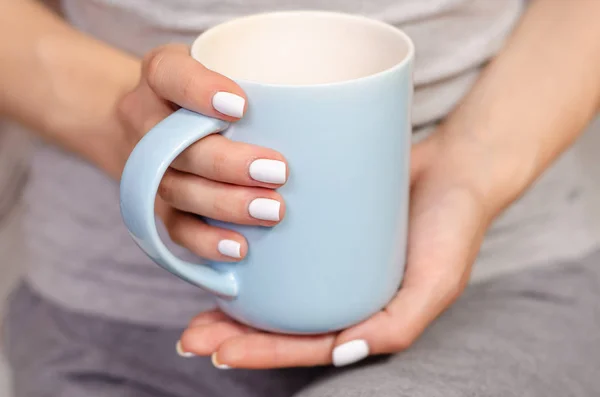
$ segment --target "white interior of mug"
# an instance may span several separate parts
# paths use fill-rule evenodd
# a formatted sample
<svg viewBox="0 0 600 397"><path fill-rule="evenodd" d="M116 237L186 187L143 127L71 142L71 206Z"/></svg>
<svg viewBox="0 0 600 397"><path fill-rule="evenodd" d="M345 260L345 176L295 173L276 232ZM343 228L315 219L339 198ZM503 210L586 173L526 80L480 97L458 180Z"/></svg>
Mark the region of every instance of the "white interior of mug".
<svg viewBox="0 0 600 397"><path fill-rule="evenodd" d="M277 85L311 85L337 83L367 77L398 67L414 55L413 43L403 32L384 23L362 17L337 13L313 11L297 11L260 14L232 20L208 30L195 41L192 47L192 56L210 69L234 79Z"/></svg>

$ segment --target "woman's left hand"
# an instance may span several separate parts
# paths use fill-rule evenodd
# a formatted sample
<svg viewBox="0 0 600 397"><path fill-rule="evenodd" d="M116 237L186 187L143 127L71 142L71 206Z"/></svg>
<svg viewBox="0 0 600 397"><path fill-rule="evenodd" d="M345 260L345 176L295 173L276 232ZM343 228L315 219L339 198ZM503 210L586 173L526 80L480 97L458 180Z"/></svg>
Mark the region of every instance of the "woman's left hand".
<svg viewBox="0 0 600 397"><path fill-rule="evenodd" d="M239 325L218 313L205 313L194 319L183 335L179 347L200 355L213 355L213 361L235 367L262 368L349 364L372 354L400 352L411 345L428 325L458 297L465 287L485 232L493 219L528 188L555 159L572 144L598 112L600 101L600 48L598 40L591 39L600 32L597 16L600 11L600 1L577 2L537 1L530 4L516 29L492 62L486 66L477 82L446 119L441 130L413 148L411 177L412 187L407 264L402 285L397 295L385 309L362 323L336 334L303 337L268 334Z"/></svg>
<svg viewBox="0 0 600 397"><path fill-rule="evenodd" d="M182 356L211 355L217 368L273 368L324 365L332 364L339 366L350 364L371 355L400 352L410 346L430 323L456 299L465 287L470 275L471 266L478 252L484 233L495 213L503 204L483 190L477 182L486 180L487 165L492 165L485 151L470 145L456 145L447 148L444 141L434 135L413 147L411 167L411 203L407 263L404 279L398 293L385 309L363 322L341 332L314 336L295 336L266 333L240 324L218 311L202 313L190 322L177 347Z"/></svg>

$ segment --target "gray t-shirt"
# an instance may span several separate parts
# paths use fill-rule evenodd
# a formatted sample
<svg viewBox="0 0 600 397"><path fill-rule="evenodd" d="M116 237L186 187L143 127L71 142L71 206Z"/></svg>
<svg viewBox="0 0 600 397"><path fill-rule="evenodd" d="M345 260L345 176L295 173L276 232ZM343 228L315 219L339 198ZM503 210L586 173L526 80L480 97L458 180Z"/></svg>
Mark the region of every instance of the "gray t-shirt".
<svg viewBox="0 0 600 397"><path fill-rule="evenodd" d="M138 249L129 236L120 218L118 202L118 185L91 165L54 147L39 144L34 159L28 193L27 225L31 256L28 279L34 288L45 297L69 308L125 320L153 324L181 326L195 314L214 305L209 295L160 269ZM422 130L442 119L472 85L481 67L499 48L519 18L524 4L519 0L241 0L62 0L64 16L78 28L110 44L139 55L158 45L170 42L190 43L197 34L216 23L248 13L288 9L323 9L362 14L387 21L403 28L415 41L417 52L415 75L416 89L413 114L415 130ZM598 244L598 237L590 228L583 202L589 195L589 183L579 176L581 167L572 153L567 153L528 194L499 219L488 235L475 268L475 279L482 279L505 271L546 262L554 258L568 258L583 254ZM186 250L178 249L176 254L189 259L194 259Z"/></svg>

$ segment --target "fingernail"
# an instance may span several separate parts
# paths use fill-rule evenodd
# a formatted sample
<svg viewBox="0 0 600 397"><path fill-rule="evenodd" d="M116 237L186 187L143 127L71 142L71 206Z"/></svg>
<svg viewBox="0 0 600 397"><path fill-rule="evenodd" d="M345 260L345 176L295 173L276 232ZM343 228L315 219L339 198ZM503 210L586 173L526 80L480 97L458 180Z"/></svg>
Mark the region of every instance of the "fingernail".
<svg viewBox="0 0 600 397"><path fill-rule="evenodd" d="M249 212L252 217L256 219L264 220L269 221L279 221L280 201L264 198L257 198L252 201L249 206Z"/></svg>
<svg viewBox="0 0 600 397"><path fill-rule="evenodd" d="M231 367L227 365L223 364L220 364L217 359L217 353L215 352L211 355L211 359L213 366L219 369L230 369Z"/></svg>
<svg viewBox="0 0 600 397"><path fill-rule="evenodd" d="M339 367L344 366L355 363L365 358L369 355L369 348L368 343L364 340L360 339L348 342L338 346L333 350L332 359L334 366Z"/></svg>
<svg viewBox="0 0 600 397"><path fill-rule="evenodd" d="M250 175L254 180L267 183L278 184L283 184L286 180L286 164L282 161L266 159L257 159L250 164L249 171Z"/></svg>
<svg viewBox="0 0 600 397"><path fill-rule="evenodd" d="M221 113L233 117L240 118L244 115L245 100L244 98L235 94L227 92L217 92L212 99L212 104L215 110Z"/></svg>
<svg viewBox="0 0 600 397"><path fill-rule="evenodd" d="M217 250L223 255L228 256L234 258L241 258L241 244L237 242L232 240L225 239L218 242Z"/></svg>
<svg viewBox="0 0 600 397"><path fill-rule="evenodd" d="M176 351L179 356L182 357L186 358L190 358L195 356L195 354L189 352L185 352L182 348L181 343L181 341L178 341L176 345Z"/></svg>

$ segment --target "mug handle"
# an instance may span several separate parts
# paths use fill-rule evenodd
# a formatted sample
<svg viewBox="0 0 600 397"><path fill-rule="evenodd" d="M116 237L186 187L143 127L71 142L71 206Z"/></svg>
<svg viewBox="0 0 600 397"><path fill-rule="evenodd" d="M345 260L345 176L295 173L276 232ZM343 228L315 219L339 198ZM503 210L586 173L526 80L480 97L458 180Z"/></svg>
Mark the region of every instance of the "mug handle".
<svg viewBox="0 0 600 397"><path fill-rule="evenodd" d="M159 185L167 169L180 153L197 141L211 134L221 132L229 126L227 122L202 115L186 109L179 109L159 123L144 136L135 147L125 165L120 184L120 207L123 220L135 242L149 257L166 270L190 283L223 297L234 298L238 293L238 284L232 273L218 271L207 265L196 264L183 261L172 254L160 239L155 220L155 199Z"/></svg>

